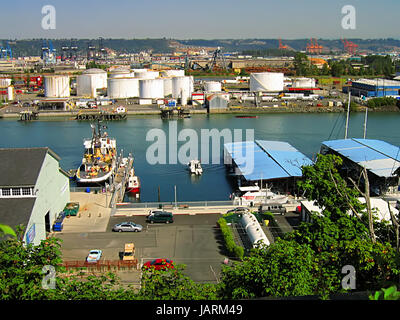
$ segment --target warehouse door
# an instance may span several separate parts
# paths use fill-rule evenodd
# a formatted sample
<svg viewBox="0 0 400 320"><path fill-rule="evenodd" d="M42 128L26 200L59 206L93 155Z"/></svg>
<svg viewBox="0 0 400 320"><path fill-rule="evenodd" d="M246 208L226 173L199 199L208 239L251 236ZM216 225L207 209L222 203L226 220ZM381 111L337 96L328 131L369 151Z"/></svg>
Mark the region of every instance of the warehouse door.
<svg viewBox="0 0 400 320"><path fill-rule="evenodd" d="M45 228L46 232L51 232L50 219L50 210L45 216Z"/></svg>

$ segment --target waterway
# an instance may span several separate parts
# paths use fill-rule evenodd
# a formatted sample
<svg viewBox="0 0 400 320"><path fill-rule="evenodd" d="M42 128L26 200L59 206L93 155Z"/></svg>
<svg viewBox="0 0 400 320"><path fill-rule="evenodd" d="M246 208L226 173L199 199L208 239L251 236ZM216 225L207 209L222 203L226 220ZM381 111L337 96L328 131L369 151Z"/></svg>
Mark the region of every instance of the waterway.
<svg viewBox="0 0 400 320"><path fill-rule="evenodd" d="M232 114L210 115L192 115L190 119L172 120L163 120L156 116L135 116L123 121L106 123L109 135L117 138L117 146L119 150L123 149L125 154L132 152L135 159L134 165L136 173L141 179L142 184L141 201L157 201L159 187L161 201L174 201L174 186L176 186L178 201L228 200L236 184L233 178L228 176L223 161L223 139L221 139L219 163L212 163L212 151L213 143L209 140L209 164L203 164L204 173L200 178L191 177L185 163L170 163L178 153L173 152L169 158L170 148L169 138L176 141L171 129L176 125L178 135L185 129L193 129L197 134L198 156L201 157L201 146L208 142L201 139L201 130L217 129L220 133L224 129L233 130L242 129L242 140L246 140L246 129L254 130L254 139L286 141L312 160L318 152L322 141L344 138L345 115L329 113L317 114L291 114L261 114L256 118L237 118ZM92 136L89 123L68 120L59 118L28 122L21 122L14 119L0 119L0 147L49 147L61 157L61 167L66 170L75 169L80 165L83 149L83 138ZM383 140L394 145L400 145L400 113L375 113L369 112L366 138ZM145 138L152 133L159 136L164 132L166 139L166 164L152 164L148 157L154 153L148 151L159 141ZM348 137L363 138L364 113L357 113L350 116ZM177 141L177 152L183 153L186 141Z"/></svg>

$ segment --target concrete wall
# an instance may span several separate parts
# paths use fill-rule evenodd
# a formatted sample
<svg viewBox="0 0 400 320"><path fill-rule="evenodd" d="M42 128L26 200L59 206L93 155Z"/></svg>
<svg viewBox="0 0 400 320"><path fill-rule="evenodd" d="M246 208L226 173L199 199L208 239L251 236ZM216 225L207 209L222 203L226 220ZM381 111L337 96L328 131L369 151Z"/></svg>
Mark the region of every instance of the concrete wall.
<svg viewBox="0 0 400 320"><path fill-rule="evenodd" d="M35 225L35 237L33 242L36 246L40 241L46 238L45 219L47 212L50 212L50 228L58 215L65 207L66 203L70 201L70 193L69 178L67 177L59 171L59 162L54 157L47 153L44 161L34 190L37 190L37 197L32 212L31 217L26 230L27 233L33 224Z"/></svg>

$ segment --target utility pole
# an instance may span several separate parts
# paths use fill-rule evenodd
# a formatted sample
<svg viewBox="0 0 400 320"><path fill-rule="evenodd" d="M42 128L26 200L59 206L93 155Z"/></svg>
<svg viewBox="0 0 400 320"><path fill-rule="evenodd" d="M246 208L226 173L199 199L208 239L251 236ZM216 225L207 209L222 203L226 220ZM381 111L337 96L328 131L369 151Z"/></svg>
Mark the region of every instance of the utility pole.
<svg viewBox="0 0 400 320"><path fill-rule="evenodd" d="M367 107L366 110L365 116L364 127L364 133L363 138L366 139L367 125L368 109Z"/></svg>

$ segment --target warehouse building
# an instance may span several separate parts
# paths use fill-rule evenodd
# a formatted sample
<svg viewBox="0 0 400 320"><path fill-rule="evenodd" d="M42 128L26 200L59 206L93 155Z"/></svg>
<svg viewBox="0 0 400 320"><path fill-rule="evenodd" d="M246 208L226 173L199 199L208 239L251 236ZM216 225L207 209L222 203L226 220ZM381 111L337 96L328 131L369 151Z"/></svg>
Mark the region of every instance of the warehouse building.
<svg viewBox="0 0 400 320"><path fill-rule="evenodd" d="M38 245L40 241L46 239L47 233L51 232L51 226L70 199L69 177L60 167L59 163L60 159L50 148L14 148L12 149L0 149L0 223L7 225L13 228L20 225L24 226L24 240L26 244L31 244Z"/></svg>
<svg viewBox="0 0 400 320"><path fill-rule="evenodd" d="M384 141L365 139L346 139L327 141L323 142L321 148L321 154L333 154L343 158L343 164L340 170L341 174L345 177L350 177L355 181L363 181L361 174L365 167L367 169L371 193L378 196L389 193L397 193L399 189L400 148Z"/></svg>
<svg viewBox="0 0 400 320"><path fill-rule="evenodd" d="M343 92L348 93L348 89L353 96L376 97L385 97L389 96L398 97L400 96L400 81L383 79L358 79L360 80L353 81L350 87L343 87Z"/></svg>

